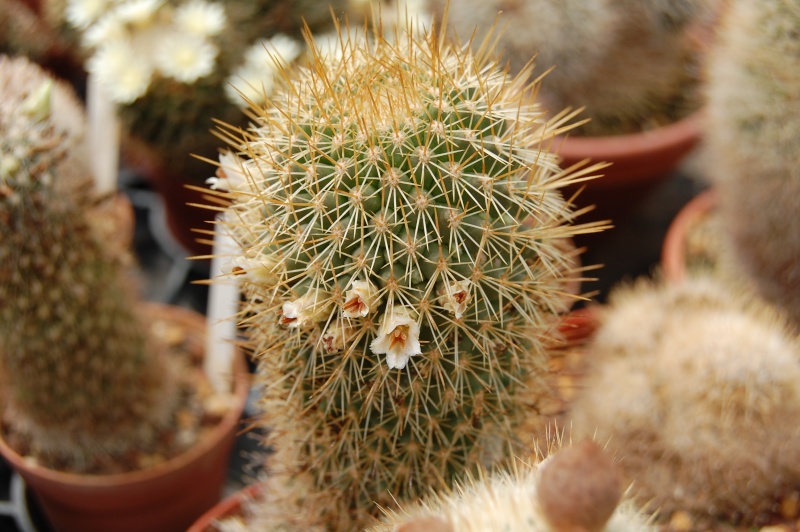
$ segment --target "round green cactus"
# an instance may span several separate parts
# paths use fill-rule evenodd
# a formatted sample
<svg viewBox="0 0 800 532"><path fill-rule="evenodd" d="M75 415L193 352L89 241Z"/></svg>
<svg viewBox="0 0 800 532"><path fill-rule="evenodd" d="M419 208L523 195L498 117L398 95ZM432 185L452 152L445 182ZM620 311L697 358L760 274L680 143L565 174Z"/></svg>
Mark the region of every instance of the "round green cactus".
<svg viewBox="0 0 800 532"><path fill-rule="evenodd" d="M546 121L534 99L536 86L527 75L510 78L494 60L448 44L434 33L418 38L404 29L391 38L342 34L339 52L317 53L266 108L256 109L259 123L234 146L240 154L226 153L211 187L228 189L232 204L224 222L243 250L232 260L231 271L241 275L248 297L245 320L261 363L265 417L277 454L272 461L276 478L286 481L276 496L310 505L300 513L289 504L269 504L279 521L309 527L323 523L343 531L366 523L379 507L442 487L471 467L493 463L521 442L514 437L519 421L535 410L540 397L549 393L542 381L547 359L545 340L554 334L557 318L575 297L570 290L581 276L570 236L601 229L601 224L573 225L575 214L558 189L595 171L562 172L547 147L553 136L568 127L569 115Z"/></svg>
<svg viewBox="0 0 800 532"><path fill-rule="evenodd" d="M106 244L90 220L94 201L89 175L76 155L82 141L79 126L59 127L65 117L81 117L77 99L63 96L67 88L56 83L28 61L0 58L0 265L0 375L4 418L32 455L52 467L88 470L109 455L117 456L148 442L157 428L168 423L176 397L172 375L135 310L123 259L108 252L120 246Z"/></svg>

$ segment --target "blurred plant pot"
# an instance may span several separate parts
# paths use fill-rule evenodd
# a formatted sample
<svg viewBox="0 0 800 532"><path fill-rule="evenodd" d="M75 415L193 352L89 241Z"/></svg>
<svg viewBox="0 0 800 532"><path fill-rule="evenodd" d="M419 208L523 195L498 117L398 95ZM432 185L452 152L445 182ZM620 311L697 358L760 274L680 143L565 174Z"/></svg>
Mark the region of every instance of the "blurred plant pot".
<svg viewBox="0 0 800 532"><path fill-rule="evenodd" d="M13 450L0 438L0 452L31 488L51 524L57 531L104 532L112 530L119 532L185 530L200 515L218 501L226 478L230 454L249 389L249 379L243 354L239 352L234 362L235 383L233 404L220 423L189 450L152 468L112 475L83 475L52 470L31 462ZM202 353L205 334L205 317L184 308L153 304L150 313L162 320L185 327L190 348Z"/></svg>
<svg viewBox="0 0 800 532"><path fill-rule="evenodd" d="M689 234L693 227L697 226L701 220L713 210L718 200L714 189L709 189L700 193L687 203L678 213L671 223L667 231L662 247L661 268L664 279L669 282L681 282L686 278L688 269L688 259L687 255Z"/></svg>
<svg viewBox="0 0 800 532"><path fill-rule="evenodd" d="M229 496L218 503L194 522L187 532L216 532L215 523L222 519L239 516L243 513L242 506L245 502L257 496L260 491L260 484L253 484L245 487Z"/></svg>
<svg viewBox="0 0 800 532"><path fill-rule="evenodd" d="M702 110L696 112L674 123L638 133L597 137L573 135L557 138L552 146L562 159L561 167L568 167L589 158L592 163L607 162L613 164L600 172L604 175L594 180L569 186L563 191L567 197L586 186L577 199L578 207L596 206L595 210L588 214L585 221L610 219L614 224L625 219L646 195L665 179L695 147L700 139L703 116Z"/></svg>

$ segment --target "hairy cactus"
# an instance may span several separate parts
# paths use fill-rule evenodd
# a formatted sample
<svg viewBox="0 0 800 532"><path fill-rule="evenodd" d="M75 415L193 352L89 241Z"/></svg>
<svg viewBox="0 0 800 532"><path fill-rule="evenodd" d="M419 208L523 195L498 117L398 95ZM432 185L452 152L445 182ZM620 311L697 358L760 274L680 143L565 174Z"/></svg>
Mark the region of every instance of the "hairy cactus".
<svg viewBox="0 0 800 532"><path fill-rule="evenodd" d="M520 69L536 56L536 62L546 68L554 67L542 89L542 100L557 111L566 107L586 107L585 116L593 119L577 133L607 134L641 128L643 120L655 123L692 110L687 87L695 72L690 68L694 46L686 29L706 19L715 0L465 0L456 2L429 0L432 9L439 14L449 5L450 27L464 40L476 32L477 42L493 27L493 21L503 30L497 46L507 52L512 72Z"/></svg>
<svg viewBox="0 0 800 532"><path fill-rule="evenodd" d="M73 96L27 60L0 58L0 266L0 372L4 420L16 435L27 441L32 453L50 465L69 464L77 470L91 466L95 457L123 453L144 444L155 428L167 422L174 402L171 374L135 312L122 259L109 256L109 248L89 220L94 200L88 175L76 155L82 142L80 126L60 127L66 118L80 123L82 111Z"/></svg>
<svg viewBox="0 0 800 532"><path fill-rule="evenodd" d="M480 532L494 530L512 532L542 531L627 532L643 532L652 528L628 499L620 505L623 495L623 481L619 467L593 441L588 441L564 448L540 462L517 461L511 471L485 479L473 479L452 491L428 497L424 502L393 512L371 531L422 532Z"/></svg>
<svg viewBox="0 0 800 532"><path fill-rule="evenodd" d="M594 365L583 392L572 407L573 438L592 436L599 441L608 441L628 477L635 483L637 497L667 517L677 511L688 512L698 523L706 522L706 529L718 529L717 519L731 524L758 525L769 519L778 499L792 493L800 482L800 346L773 309L751 295L731 293L729 288L715 280L700 278L678 285L656 286L645 282L612 293L611 306L602 315L602 324L586 353Z"/></svg>
<svg viewBox="0 0 800 532"><path fill-rule="evenodd" d="M720 31L719 42L710 55L707 92L708 112L706 131L710 175L717 186L720 214L739 264L747 276L753 279L764 297L786 309L795 324L800 324L800 173L800 44L796 29L800 21L800 2L780 0L752 1L741 0L732 2Z"/></svg>
<svg viewBox="0 0 800 532"><path fill-rule="evenodd" d="M339 53L316 53L267 107L254 110L259 123L232 144L238 152L225 154L213 186L230 190L225 226L236 238L242 251L232 259L231 271L240 274L248 298L243 325L249 328L260 364L266 425L277 454L272 458L269 496L264 508L276 521L308 530L323 523L335 530L354 530L382 507L443 487L470 467L495 462L516 446L515 428L549 392L542 381L547 359L545 339L554 334L558 315L568 307L579 272L570 236L600 230L603 224L573 225L575 214L558 189L595 171L561 171L546 146L555 134L569 127L570 115L547 121L532 98L535 88L527 74L510 78L490 56L477 56L448 43L434 32L418 38L412 29L403 29L391 38L342 33Z"/></svg>

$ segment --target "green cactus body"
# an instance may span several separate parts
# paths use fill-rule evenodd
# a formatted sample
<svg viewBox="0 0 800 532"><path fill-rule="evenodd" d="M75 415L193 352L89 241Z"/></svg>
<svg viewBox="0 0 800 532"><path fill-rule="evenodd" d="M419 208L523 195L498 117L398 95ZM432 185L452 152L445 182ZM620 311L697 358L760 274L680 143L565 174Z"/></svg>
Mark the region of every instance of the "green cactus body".
<svg viewBox="0 0 800 532"><path fill-rule="evenodd" d="M135 314L122 259L111 256L88 219L93 204L87 174L65 172L79 168L79 162L67 163L78 140L56 126L59 120L50 114L50 91L66 91L27 61L1 59L0 97L0 265L0 360L5 419L17 433L27 436L32 452L52 465L67 465L77 470L92 466L95 457L122 453L145 443L155 428L168 422L173 402L170 372L147 336L145 326Z"/></svg>
<svg viewBox="0 0 800 532"><path fill-rule="evenodd" d="M586 107L586 116L593 119L577 133L605 135L634 130L687 114L697 106L688 89L696 72L692 72L693 46L687 29L706 22L716 0L469 0L449 3L445 0L428 0L435 12L442 13L447 7L451 29L464 38L476 32L478 39L490 31L495 21L502 30L497 47L507 50L511 71L519 70L535 57L538 64L546 68L554 67L542 89L542 99L556 111L568 107Z"/></svg>
<svg viewBox="0 0 800 532"><path fill-rule="evenodd" d="M259 122L236 147L247 159L224 155L214 186L231 190L226 224L243 249L232 261L232 271L241 274L248 298L243 324L250 328L264 386L265 421L277 454L271 459L275 497L303 505L303 510L276 502L263 505L276 521L306 529L323 523L332 529L351 530L368 522L377 509L445 485L468 469L493 462L520 443L513 434L521 416L528 417L548 391L541 380L548 359L543 340L553 335L557 317L573 299L568 287L580 277L570 236L602 229L601 224L571 225L575 215L558 190L565 182L589 175L595 168L576 173L562 172L546 146L571 117L546 122L535 102L527 74L511 79L493 62L447 45L434 34L418 39L400 32L394 38L342 36L342 53L316 56L266 108L256 110Z"/></svg>
<svg viewBox="0 0 800 532"><path fill-rule="evenodd" d="M796 31L800 18L800 2L792 1L733 1L720 30L719 40L710 57L707 94L708 106L707 136L709 175L717 186L721 218L739 265L746 276L754 280L763 296L785 308L795 324L800 324L800 205L800 137L797 132L800 121L800 43Z"/></svg>
<svg viewBox="0 0 800 532"><path fill-rule="evenodd" d="M775 501L791 496L800 481L800 346L773 308L749 294L731 291L730 287L710 278L696 278L679 285L654 285L645 282L613 292L609 306L601 315L601 325L586 351L594 366L570 412L574 438L593 437L608 444L635 487L636 498L667 519L675 512L689 512L697 530L717 530L729 525L748 527L760 526L775 518Z"/></svg>

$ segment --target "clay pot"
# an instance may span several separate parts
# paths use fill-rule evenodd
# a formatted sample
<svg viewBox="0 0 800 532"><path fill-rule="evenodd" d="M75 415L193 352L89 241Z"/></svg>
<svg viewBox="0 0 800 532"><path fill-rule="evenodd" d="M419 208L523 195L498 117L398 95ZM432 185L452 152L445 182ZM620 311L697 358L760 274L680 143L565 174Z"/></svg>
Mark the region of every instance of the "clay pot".
<svg viewBox="0 0 800 532"><path fill-rule="evenodd" d="M0 453L17 471L34 492L46 516L56 530L86 532L183 531L200 515L218 501L227 475L229 458L249 389L249 379L243 354L238 354L233 369L235 376L234 403L218 425L193 448L155 467L126 473L107 475L83 475L52 470L32 463L12 450L0 438ZM202 315L183 308L152 304L151 314L161 319L184 326L192 348L202 352L205 335L205 320Z"/></svg>
<svg viewBox="0 0 800 532"><path fill-rule="evenodd" d="M700 139L703 116L702 112L698 111L672 124L638 133L598 137L572 135L554 140L553 148L562 158L561 166L565 168L587 159L593 163L608 162L612 165L600 171L603 176L597 179L567 187L564 192L565 196L569 196L580 188L586 186L576 200L580 207L595 205L597 210L588 216L593 219L610 219L617 222L631 212L641 199L667 177L696 145Z"/></svg>
<svg viewBox="0 0 800 532"><path fill-rule="evenodd" d="M254 484L241 489L221 501L211 508L196 521L186 532L217 532L214 523L225 518L242 515L242 506L244 502L249 500L258 495L260 488L260 484Z"/></svg>
<svg viewBox="0 0 800 532"><path fill-rule="evenodd" d="M668 228L662 247L661 268L664 279L669 282L681 282L687 277L687 260L686 251L687 235L691 227L697 223L714 208L718 199L713 189L708 189L694 197L681 209Z"/></svg>

